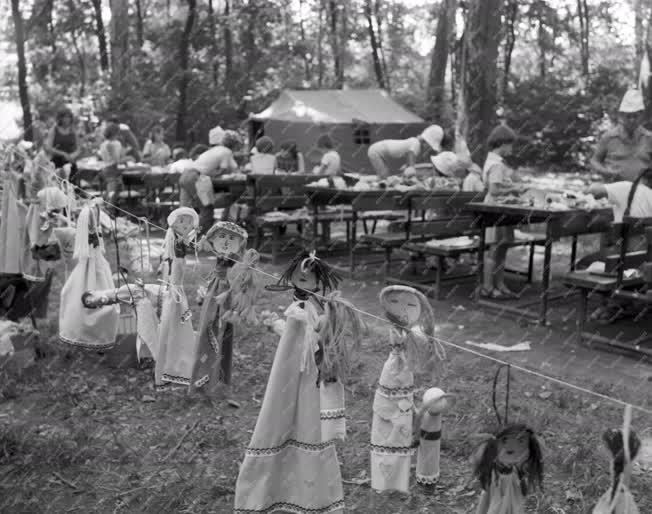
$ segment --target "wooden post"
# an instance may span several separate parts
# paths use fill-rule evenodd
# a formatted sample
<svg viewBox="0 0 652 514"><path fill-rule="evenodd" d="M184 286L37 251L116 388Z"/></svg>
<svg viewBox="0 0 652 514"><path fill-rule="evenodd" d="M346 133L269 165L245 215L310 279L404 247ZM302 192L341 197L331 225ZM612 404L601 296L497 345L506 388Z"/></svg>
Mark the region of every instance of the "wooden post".
<svg viewBox="0 0 652 514"><path fill-rule="evenodd" d="M221 361L220 366L223 384L230 385L231 383L233 348L233 340L234 328L232 323L226 323L222 336L222 342L221 346L222 350Z"/></svg>

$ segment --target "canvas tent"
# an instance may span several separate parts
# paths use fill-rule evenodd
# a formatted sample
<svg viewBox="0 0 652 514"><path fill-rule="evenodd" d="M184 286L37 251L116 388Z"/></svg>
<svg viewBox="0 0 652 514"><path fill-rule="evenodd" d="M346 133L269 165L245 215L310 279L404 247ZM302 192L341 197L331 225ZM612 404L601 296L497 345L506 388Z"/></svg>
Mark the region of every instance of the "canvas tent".
<svg viewBox="0 0 652 514"><path fill-rule="evenodd" d="M296 141L306 160L306 166L310 169L319 162L321 156L316 147L316 142L321 134L330 134L342 159L344 171L366 173L373 171L367 156L367 151L370 144L383 139L402 139L418 135L427 125L424 120L400 106L384 90L321 90L309 91L285 90L267 109L249 118L250 137L252 141L264 134L270 136L277 145L288 140Z"/></svg>

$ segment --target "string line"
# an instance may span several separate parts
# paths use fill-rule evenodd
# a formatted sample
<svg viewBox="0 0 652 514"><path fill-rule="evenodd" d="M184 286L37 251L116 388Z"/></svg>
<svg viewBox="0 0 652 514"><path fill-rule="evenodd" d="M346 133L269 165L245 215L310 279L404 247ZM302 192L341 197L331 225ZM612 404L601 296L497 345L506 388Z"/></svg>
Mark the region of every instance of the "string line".
<svg viewBox="0 0 652 514"><path fill-rule="evenodd" d="M561 379L550 376L540 372L481 352L437 337L421 334L421 336L430 339L437 344L444 345L458 350L496 363L521 372L591 396L652 416L652 410L642 406L634 405L617 398L609 396ZM281 278L266 271L229 256L225 257L211 249L207 252L242 265L252 270L277 282ZM410 332L410 327L399 325L387 319L353 306L352 310L362 315L384 324L396 326ZM147 219L136 215L104 200L104 203L127 215L165 232L165 229L151 222ZM87 195L92 199L90 193L62 178L55 174L53 175L62 185L66 183ZM316 292L305 291L325 302L327 297ZM191 240L190 244L198 248L199 244Z"/></svg>

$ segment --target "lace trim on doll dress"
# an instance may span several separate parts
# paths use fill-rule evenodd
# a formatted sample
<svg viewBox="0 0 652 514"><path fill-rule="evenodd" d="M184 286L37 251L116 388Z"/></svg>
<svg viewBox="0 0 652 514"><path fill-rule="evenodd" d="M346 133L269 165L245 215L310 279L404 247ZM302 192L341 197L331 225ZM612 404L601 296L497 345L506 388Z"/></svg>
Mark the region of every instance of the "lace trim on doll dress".
<svg viewBox="0 0 652 514"><path fill-rule="evenodd" d="M263 509L234 509L234 514L257 514L262 513L269 514L275 512L285 512L293 514L325 514L345 509L344 500L339 500L323 508L307 508L293 503L283 502L279 502L271 505Z"/></svg>
<svg viewBox="0 0 652 514"><path fill-rule="evenodd" d="M79 341L75 341L64 337L59 335L59 340L64 343L66 343L80 348L85 349L100 351L104 350L109 349L115 346L115 342L102 344L92 343L94 344Z"/></svg>
<svg viewBox="0 0 652 514"><path fill-rule="evenodd" d="M378 391L385 396L392 398L403 397L407 397L414 394L415 389L413 386L407 387L402 387L392 388L384 386L379 383L377 387Z"/></svg>
<svg viewBox="0 0 652 514"><path fill-rule="evenodd" d="M287 448L292 447L307 451L315 452L319 452L332 446L332 442L314 443L305 443L292 439L288 439L279 446L266 448L247 448L244 454L251 456L268 456L275 455Z"/></svg>
<svg viewBox="0 0 652 514"><path fill-rule="evenodd" d="M339 408L337 409L325 409L320 411L320 420L332 420L345 418L345 408Z"/></svg>
<svg viewBox="0 0 652 514"><path fill-rule="evenodd" d="M167 374L163 374L162 376L162 380L168 382L174 383L182 385L188 385L190 384L190 380L186 378Z"/></svg>
<svg viewBox="0 0 652 514"><path fill-rule="evenodd" d="M400 447L392 447L376 445L370 445L371 451L377 454L386 455L402 455L406 456L415 454L416 448L412 446Z"/></svg>
<svg viewBox="0 0 652 514"><path fill-rule="evenodd" d="M438 483L440 478L439 476L429 475L431 476L426 476L418 475L417 473L416 481L418 484L425 485L434 485Z"/></svg>
<svg viewBox="0 0 652 514"><path fill-rule="evenodd" d="M210 345L214 352L218 355L220 355L220 349L218 340L213 329L212 324L208 327L208 340Z"/></svg>

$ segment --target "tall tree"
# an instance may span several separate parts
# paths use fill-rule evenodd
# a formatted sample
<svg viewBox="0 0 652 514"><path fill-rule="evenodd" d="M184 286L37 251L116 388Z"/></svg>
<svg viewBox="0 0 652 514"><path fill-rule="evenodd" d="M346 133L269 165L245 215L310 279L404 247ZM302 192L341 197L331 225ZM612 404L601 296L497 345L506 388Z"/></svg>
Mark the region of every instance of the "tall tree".
<svg viewBox="0 0 652 514"><path fill-rule="evenodd" d="M504 58L504 64L502 86L501 93L504 94L507 90L509 84L513 52L516 41L516 27L519 9L519 0L508 0L505 19L506 23L505 37L503 50Z"/></svg>
<svg viewBox="0 0 652 514"><path fill-rule="evenodd" d="M475 162L483 162L486 156L486 149L485 144L492 127L496 120L496 87L498 50L500 41L502 0L474 0L469 7L467 29L466 68L463 93L468 126L467 142Z"/></svg>
<svg viewBox="0 0 652 514"><path fill-rule="evenodd" d="M373 22L372 0L365 0L364 9L365 17L367 21L367 26L371 48L375 74L378 85L381 89L386 89L386 86L384 76L384 72L380 55L380 51L376 33Z"/></svg>
<svg viewBox="0 0 652 514"><path fill-rule="evenodd" d="M590 57L589 40L591 28L590 25L590 17L587 0L577 0L577 13L580 25L580 51L582 75L588 79L590 71L589 66Z"/></svg>
<svg viewBox="0 0 652 514"><path fill-rule="evenodd" d="M92 0L94 12L95 26L95 31L98 42L101 69L105 72L109 72L109 58L107 44L105 25L104 24L102 14L102 0Z"/></svg>
<svg viewBox="0 0 652 514"><path fill-rule="evenodd" d="M136 12L136 34L138 47L142 48L144 44L144 18L147 14L143 12L142 0L135 0Z"/></svg>
<svg viewBox="0 0 652 514"><path fill-rule="evenodd" d="M302 56L304 67L304 78L307 83L310 83L312 79L312 63L307 40L303 13L304 9L304 0L299 0L299 23L300 39L302 47Z"/></svg>
<svg viewBox="0 0 652 514"><path fill-rule="evenodd" d="M324 14L325 8L324 4L325 0L319 0L318 21L317 48L318 74L318 87L320 90L323 86L324 74L324 53L323 48L324 26Z"/></svg>
<svg viewBox="0 0 652 514"><path fill-rule="evenodd" d="M187 136L186 129L186 121L188 105L187 98L191 75L190 66L190 49L192 34L194 28L197 15L197 0L187 0L188 11L184 28L179 45L179 61L180 73L178 91L178 100L176 130L176 141L185 141Z"/></svg>
<svg viewBox="0 0 652 514"><path fill-rule="evenodd" d="M374 6L374 16L376 21L377 31L377 39L379 50L385 82L387 91L391 91L391 84L384 50L385 46L383 42L383 21L382 23L383 16L381 12L381 0L376 0Z"/></svg>
<svg viewBox="0 0 652 514"><path fill-rule="evenodd" d="M215 13L214 4L214 0L208 0L208 20L212 54L211 65L211 73L213 85L216 89L218 86L218 73L219 67L217 38Z"/></svg>
<svg viewBox="0 0 652 514"><path fill-rule="evenodd" d="M444 0L440 7L436 32L436 36L435 45L432 53L431 62L430 73L427 90L427 113L433 119L437 120L443 118L445 95L445 82L448 60L448 56L450 52L450 38L457 8L457 0Z"/></svg>
<svg viewBox="0 0 652 514"><path fill-rule="evenodd" d="M30 104L27 80L27 71L25 53L25 39L23 18L21 13L20 0L11 0L12 18L13 18L18 66L18 81L19 93L23 114L23 138L27 141L33 141L33 123Z"/></svg>
<svg viewBox="0 0 652 514"><path fill-rule="evenodd" d="M335 86L338 90L343 87L344 79L343 66L340 41L340 34L339 27L340 23L339 10L339 4L338 0L328 0L328 10L330 25L330 37L333 60L335 80Z"/></svg>
<svg viewBox="0 0 652 514"><path fill-rule="evenodd" d="M127 113L130 111L129 100L130 66L129 22L128 0L110 0L111 12L111 79L112 90L111 109L118 112Z"/></svg>
<svg viewBox="0 0 652 514"><path fill-rule="evenodd" d="M233 57L233 41L231 25L231 0L224 0L224 27L223 31L224 47L224 60L225 64L224 77L224 84L227 95L233 90L234 86L233 82L234 78Z"/></svg>

